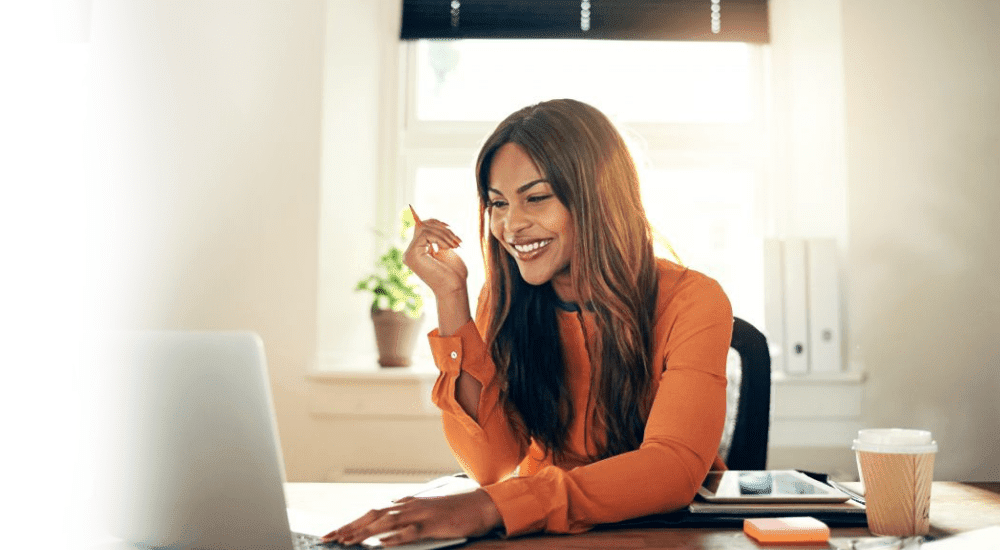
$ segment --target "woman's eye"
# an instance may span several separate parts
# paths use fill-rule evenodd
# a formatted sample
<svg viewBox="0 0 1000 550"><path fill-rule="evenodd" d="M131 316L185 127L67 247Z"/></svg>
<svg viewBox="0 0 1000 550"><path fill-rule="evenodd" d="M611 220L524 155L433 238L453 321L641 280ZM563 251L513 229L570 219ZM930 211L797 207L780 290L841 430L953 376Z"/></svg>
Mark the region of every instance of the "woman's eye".
<svg viewBox="0 0 1000 550"><path fill-rule="evenodd" d="M552 194L548 194L544 195L536 195L528 197L527 201L534 203L541 202L552 197Z"/></svg>
<svg viewBox="0 0 1000 550"><path fill-rule="evenodd" d="M489 202L488 205L490 209L499 208L506 206L507 202L500 200L496 200Z"/></svg>

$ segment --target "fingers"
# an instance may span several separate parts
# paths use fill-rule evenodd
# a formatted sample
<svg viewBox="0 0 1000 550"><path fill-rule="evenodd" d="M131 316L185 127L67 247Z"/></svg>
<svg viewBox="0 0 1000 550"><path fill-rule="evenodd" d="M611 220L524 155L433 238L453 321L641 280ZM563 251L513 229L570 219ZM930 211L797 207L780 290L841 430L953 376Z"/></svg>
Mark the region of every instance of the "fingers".
<svg viewBox="0 0 1000 550"><path fill-rule="evenodd" d="M345 534L352 532L364 525L369 524L380 516L384 511L379 509L375 509L368 512L359 518L332 531L320 538L324 542L330 542L335 540L339 542L343 542L343 538Z"/></svg>
<svg viewBox="0 0 1000 550"><path fill-rule="evenodd" d="M413 238L415 243L432 247L431 252L435 252L439 248L446 246L450 248L459 248L461 241L450 229L448 224L436 219L421 220L415 211L412 205L408 205L414 220L417 231L416 230ZM427 242L421 242L422 237Z"/></svg>
<svg viewBox="0 0 1000 550"><path fill-rule="evenodd" d="M381 536L380 541L386 547L428 538L444 538L478 536L485 534L495 527L502 525L502 520L488 495L481 491L440 497L416 498L404 496L400 503L384 509L373 510L347 525L330 533L323 538L324 542L335 541L340 544L355 545L373 536Z"/></svg>
<svg viewBox="0 0 1000 550"><path fill-rule="evenodd" d="M467 269L463 261L453 250L460 247L462 241L450 228L446 223L436 219L421 219L417 218L418 222L410 242L404 253L403 262L437 295L454 291L465 286L467 275Z"/></svg>
<svg viewBox="0 0 1000 550"><path fill-rule="evenodd" d="M408 248L407 253L428 254L432 255L444 249L451 249L458 248L461 243L461 239L456 236L452 231L435 220L429 220L414 233L413 239Z"/></svg>
<svg viewBox="0 0 1000 550"><path fill-rule="evenodd" d="M393 546L408 543L421 539L421 527L417 524L410 524L390 534L379 539L380 543L385 546Z"/></svg>
<svg viewBox="0 0 1000 550"><path fill-rule="evenodd" d="M433 239L433 244L445 245L449 248L457 248L461 245L461 240L450 228L447 224L438 220L428 220L422 223L421 227L420 236L429 240Z"/></svg>
<svg viewBox="0 0 1000 550"><path fill-rule="evenodd" d="M350 545L358 544L372 536L384 533L398 531L408 524L402 510L396 507L374 510L338 530L336 534L329 540L336 540L339 544Z"/></svg>

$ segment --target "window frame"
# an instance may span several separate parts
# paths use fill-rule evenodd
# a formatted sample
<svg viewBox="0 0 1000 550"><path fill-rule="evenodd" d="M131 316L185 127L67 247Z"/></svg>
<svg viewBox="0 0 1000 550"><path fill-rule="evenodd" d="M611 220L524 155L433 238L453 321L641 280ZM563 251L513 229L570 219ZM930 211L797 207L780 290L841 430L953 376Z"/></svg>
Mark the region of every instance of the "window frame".
<svg viewBox="0 0 1000 550"><path fill-rule="evenodd" d="M752 172L755 183L752 217L756 232L763 234L767 224L765 216L773 194L768 171L767 136L767 45L749 44L751 102L753 106L751 119L741 123L618 123L619 127L640 150L637 162L641 171L648 167L679 168L722 167L737 167ZM415 194L417 167L472 167L482 141L499 121L430 121L418 119L416 115L417 41L400 41L398 55L398 77L392 155L395 163L385 163L393 173L388 177L394 184L390 200L383 202L382 219L392 220ZM758 311L743 316L758 326L763 323L763 296ZM475 292L470 288L470 300L475 300Z"/></svg>

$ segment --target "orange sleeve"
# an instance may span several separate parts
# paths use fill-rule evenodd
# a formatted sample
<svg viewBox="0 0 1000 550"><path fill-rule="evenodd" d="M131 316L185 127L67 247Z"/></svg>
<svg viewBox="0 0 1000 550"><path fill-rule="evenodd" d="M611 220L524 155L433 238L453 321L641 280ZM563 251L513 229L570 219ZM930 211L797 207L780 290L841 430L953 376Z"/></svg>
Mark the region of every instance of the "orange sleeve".
<svg viewBox="0 0 1000 550"><path fill-rule="evenodd" d="M664 367L640 448L636 450L565 471L555 466L544 467L533 476L513 478L485 487L502 515L508 536L543 530L555 533L572 533L585 531L595 524L614 522L678 509L689 504L715 459L724 424L726 401L725 365L732 332L732 312L728 299L715 281L691 271L678 285L665 309L661 310L655 330L654 360Z"/></svg>
<svg viewBox="0 0 1000 550"><path fill-rule="evenodd" d="M499 386L495 380L495 368L476 325L470 320L452 336L440 337L436 329L429 334L430 347L440 373L432 390L432 400L442 411L444 433L454 455L468 475L482 485L494 483L511 475L526 453L526 446L522 445L514 435L499 400ZM477 416L479 423L467 414L455 398L457 379L463 370L482 384Z"/></svg>

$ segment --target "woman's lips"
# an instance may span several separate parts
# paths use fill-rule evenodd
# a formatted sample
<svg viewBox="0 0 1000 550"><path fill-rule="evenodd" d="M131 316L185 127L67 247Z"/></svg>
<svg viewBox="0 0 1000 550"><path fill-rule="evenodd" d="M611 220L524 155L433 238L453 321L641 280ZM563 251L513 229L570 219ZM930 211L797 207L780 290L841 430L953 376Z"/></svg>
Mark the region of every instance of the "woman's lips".
<svg viewBox="0 0 1000 550"><path fill-rule="evenodd" d="M548 246L552 241L552 239L543 239L545 240L534 241L529 243L519 244L511 244L511 246L514 250L518 259L522 261L529 261L535 259L546 251Z"/></svg>

